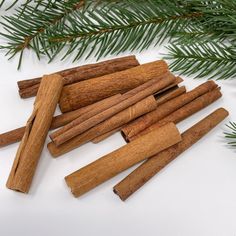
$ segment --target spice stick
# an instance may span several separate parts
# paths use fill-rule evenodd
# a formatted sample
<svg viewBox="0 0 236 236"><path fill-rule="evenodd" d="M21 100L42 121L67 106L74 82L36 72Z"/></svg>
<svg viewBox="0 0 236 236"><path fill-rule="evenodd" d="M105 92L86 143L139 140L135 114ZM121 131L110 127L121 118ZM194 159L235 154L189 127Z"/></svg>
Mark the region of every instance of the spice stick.
<svg viewBox="0 0 236 236"><path fill-rule="evenodd" d="M77 109L118 93L124 93L152 79L162 79L165 73L169 73L167 64L163 61L156 61L149 63L145 64L129 69L95 78L70 85L65 86L63 89L59 104L62 112L65 112Z"/></svg>
<svg viewBox="0 0 236 236"><path fill-rule="evenodd" d="M88 142L93 140L95 138L117 128L151 110L155 109L157 105L155 100L153 96L150 96L133 105L120 112L108 119L103 122L102 122L83 133L70 140L59 146L57 146L52 142L48 144L48 148L50 152L53 157L57 157L70 151Z"/></svg>
<svg viewBox="0 0 236 236"><path fill-rule="evenodd" d="M159 152L181 141L181 137L178 130L174 124L170 123L139 138L133 142L126 145L101 158L77 171L65 177L66 183L70 187L72 194L76 197L80 196L106 181L113 177L119 173L129 168L135 164L149 157L154 155Z"/></svg>
<svg viewBox="0 0 236 236"><path fill-rule="evenodd" d="M55 74L50 76L44 76L41 83L34 105L34 108L32 114L27 123L24 136L19 147L6 185L10 189L18 191L25 193L28 193L35 172L44 144L48 131L50 127L53 115L58 102L63 85L63 80L61 76Z"/></svg>
<svg viewBox="0 0 236 236"><path fill-rule="evenodd" d="M142 164L124 179L114 187L114 192L124 201L131 195L141 187L156 174L173 160L199 140L211 130L228 116L228 112L223 108L219 108L209 115L190 128L182 134L182 141L159 153L150 158Z"/></svg>
<svg viewBox="0 0 236 236"><path fill-rule="evenodd" d="M175 78L171 76L161 80L157 79L153 79L126 93L119 98L119 102L115 105L110 107L109 109L105 110L90 118L86 117L86 119L79 118L75 120L71 123L64 127L62 131L55 132L55 133L50 135L50 136L54 143L58 146L62 144L76 136L84 132L99 123L107 119L121 111L134 104L146 97L164 88L173 82L174 82ZM62 132L59 134L58 136L58 132Z"/></svg>
<svg viewBox="0 0 236 236"><path fill-rule="evenodd" d="M0 135L0 147L4 147L10 144L17 142L19 142L22 138L25 132L25 127L20 127L22 128L18 128L14 130L1 134Z"/></svg>
<svg viewBox="0 0 236 236"><path fill-rule="evenodd" d="M30 87L19 90L19 94L21 98L27 98L31 97L36 96L38 90L40 85L40 83L33 85Z"/></svg>
<svg viewBox="0 0 236 236"><path fill-rule="evenodd" d="M124 124L142 115L146 113L151 110L155 109L157 107L157 103L151 96L134 105L121 112L107 120L100 124L95 128L98 131L95 133L100 133L102 134L92 140L93 143L98 143L104 140L118 131L120 131L122 128L121 124Z"/></svg>
<svg viewBox="0 0 236 236"><path fill-rule="evenodd" d="M131 138L161 119L165 117L183 106L188 103L192 101L198 97L216 88L217 86L214 81L207 81L194 89L186 93L171 100L170 100L163 104L157 107L157 109L143 116L129 124L122 129L122 133L127 139L131 139Z"/></svg>
<svg viewBox="0 0 236 236"><path fill-rule="evenodd" d="M113 95L112 97L104 99L94 104L98 104L96 106L92 105L88 105L87 107L89 106L93 106L93 109L91 109L85 113L78 117L74 119L70 122L60 129L50 134L50 137L53 141L57 137L61 135L68 130L69 130L75 126L75 125L80 124L94 116L108 109L114 105L116 105L122 99L122 95L120 94L116 94L118 95ZM81 107L80 109L82 109Z"/></svg>
<svg viewBox="0 0 236 236"><path fill-rule="evenodd" d="M165 88L155 93L154 96L158 97L161 93L161 95L167 93L173 89L178 88L178 86L182 81L183 83L183 79L182 78L177 76L176 78L175 76L175 81L171 84Z"/></svg>
<svg viewBox="0 0 236 236"><path fill-rule="evenodd" d="M182 86L177 88L173 90L172 90L169 92L162 95L163 94L156 96L155 95L157 102L157 104L158 106L162 104L167 102L168 101L181 95L186 93L186 87L184 86Z"/></svg>
<svg viewBox="0 0 236 236"><path fill-rule="evenodd" d="M131 137L132 138L127 138L128 141L131 141L144 134L149 132L153 129L155 129L167 123L172 122L176 124L183 120L202 109L214 102L222 96L221 92L220 91L220 87L201 96L189 103L174 112L162 119L153 124L147 128L136 135Z"/></svg>
<svg viewBox="0 0 236 236"><path fill-rule="evenodd" d="M118 127L101 135L97 137L92 140L92 143L96 144L104 140L117 132L121 130L123 126L119 127Z"/></svg>
<svg viewBox="0 0 236 236"><path fill-rule="evenodd" d="M97 63L88 65L80 66L57 72L59 75L63 76L64 84L65 85L67 85L75 83L80 81L89 79L101 76L119 71L125 70L139 65L138 61L136 60L135 56L128 56L126 57L118 58ZM24 98L35 96L37 92L41 79L41 77L33 79L18 81L19 92L21 97Z"/></svg>
<svg viewBox="0 0 236 236"><path fill-rule="evenodd" d="M158 96L156 103L157 106L160 105L165 102L186 92L186 90L185 86L181 86L180 88L176 88L167 93L163 93L165 94L161 96ZM116 128L108 132L97 137L92 140L93 143L96 144L104 140L114 134L118 131L121 131L124 126L123 126Z"/></svg>
<svg viewBox="0 0 236 236"><path fill-rule="evenodd" d="M97 109L97 107L104 107L104 104L106 104L112 101L116 101L116 99L122 95L118 94L111 97L107 98L95 103L79 109L53 117L52 123L50 129L55 129L65 125L69 123L80 116L84 115L86 113ZM2 134L0 134L0 148L8 145L12 144L21 140L23 136L25 131L25 127L21 127L7 132Z"/></svg>
<svg viewBox="0 0 236 236"><path fill-rule="evenodd" d="M53 129L66 125L79 117L85 116L85 114L89 114L90 116L102 111L117 103L117 101L121 96L121 94L117 94L110 97L104 99L95 103L67 113L64 113L58 116L54 117L52 124L52 129Z"/></svg>

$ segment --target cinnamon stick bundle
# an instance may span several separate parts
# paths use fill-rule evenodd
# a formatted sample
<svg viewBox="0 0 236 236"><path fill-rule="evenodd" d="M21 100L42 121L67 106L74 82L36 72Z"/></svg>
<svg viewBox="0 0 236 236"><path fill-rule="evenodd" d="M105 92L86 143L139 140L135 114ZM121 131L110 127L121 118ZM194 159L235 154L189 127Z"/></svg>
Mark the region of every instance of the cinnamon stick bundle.
<svg viewBox="0 0 236 236"><path fill-rule="evenodd" d="M57 146L52 142L48 144L48 148L50 152L53 157L57 157L80 146L85 143L94 140L95 138L115 129L140 116L150 111L155 109L157 105L156 101L153 96L150 96L146 98L129 107L113 116L103 122L100 123L83 133L70 140L63 144L59 146Z"/></svg>
<svg viewBox="0 0 236 236"><path fill-rule="evenodd" d="M111 97L102 100L95 103L70 112L64 113L60 115L53 117L52 122L50 129L55 129L65 125L69 123L79 117L91 111L97 111L98 106L101 112L103 108L104 110L112 104L116 102L116 100L122 95L118 94ZM25 131L25 127L21 127L7 132L2 134L0 134L0 148L14 143L20 141L23 137Z"/></svg>
<svg viewBox="0 0 236 236"><path fill-rule="evenodd" d="M124 201L147 182L155 175L177 157L185 151L199 140L216 126L228 116L228 112L223 108L219 108L209 115L187 130L182 134L182 141L159 153L150 158L142 164L136 169L132 172L124 179L114 187L114 192Z"/></svg>
<svg viewBox="0 0 236 236"><path fill-rule="evenodd" d="M143 116L129 124L122 129L122 131L124 135L127 139L131 139L131 138L139 133L143 130L150 126L154 123L158 121L168 115L180 108L186 104L192 101L198 97L216 88L217 86L214 81L207 81L194 89L165 103L160 106L157 107L157 109Z"/></svg>
<svg viewBox="0 0 236 236"><path fill-rule="evenodd" d="M123 171L129 168L135 164L149 157L154 155L159 152L181 141L181 137L178 130L174 124L170 123L141 137L134 141L101 158L77 171L65 177L65 181L70 188L72 193L76 198L87 192Z"/></svg>
<svg viewBox="0 0 236 236"><path fill-rule="evenodd" d="M64 81L64 85L67 85L75 83L81 81L97 77L128 69L139 65L139 63L136 58L135 56L126 56L128 57L123 57L92 64L80 66L57 72L57 74L60 74L63 78ZM19 93L22 98L27 98L36 95L42 78L40 77L38 78L32 79L19 81L17 82L19 89Z"/></svg>
<svg viewBox="0 0 236 236"><path fill-rule="evenodd" d="M64 113L60 115L53 117L52 123L50 129L55 129L66 125L74 120L79 117L92 110L98 109L96 108L98 107L102 107L104 103L108 103L109 101L116 100L120 94L107 98L102 100L95 103L70 112ZM25 127L21 127L16 129L0 134L0 148L12 144L21 140L23 136L25 131ZM181 94L186 92L186 90L184 86L183 86L172 91L173 88L169 89L166 91L159 91L157 95L156 94L157 100L157 105L159 105L164 102L169 100ZM109 131L107 135L102 135L101 140L102 140L108 137L113 134L113 133ZM173 83L174 85L179 83L183 81L182 80L178 78L177 78L175 82ZM97 139L98 141L95 140L94 143L98 142L99 140L99 136ZM118 131L118 129L115 130Z"/></svg>
<svg viewBox="0 0 236 236"><path fill-rule="evenodd" d="M174 82L175 78L171 76L161 80L157 79L153 79L137 87L122 95L117 101L118 103L115 105L110 107L109 109L105 110L90 118L85 114L86 117L80 117L62 128L62 130L57 131L50 135L50 137L57 146L58 146L64 143L82 133L101 122L107 119L121 111L132 105L136 103L142 99L162 89Z"/></svg>
<svg viewBox="0 0 236 236"><path fill-rule="evenodd" d="M152 79L162 79L164 74L167 73L169 74L167 64L163 61L157 61L145 64L129 69L95 78L88 80L83 81L70 85L65 86L63 89L59 104L62 112L66 112L77 109L118 93L124 93Z"/></svg>
<svg viewBox="0 0 236 236"><path fill-rule="evenodd" d="M44 76L43 78L34 104L34 108L32 114L27 123L24 136L19 147L6 185L9 189L19 191L24 193L28 193L35 172L44 144L47 134L51 124L52 118L60 96L63 85L63 80L61 76L56 74L49 76Z"/></svg>
<svg viewBox="0 0 236 236"><path fill-rule="evenodd" d="M155 97L157 101L156 102L156 106L158 106L173 98L178 96L186 92L186 90L185 86L180 87L166 94L165 92L164 95ZM125 125L122 126L117 128L116 128L101 135L93 139L92 142L96 144L104 140L118 131L121 131Z"/></svg>
<svg viewBox="0 0 236 236"><path fill-rule="evenodd" d="M127 141L131 141L136 139L136 138L145 134L149 132L154 129L158 128L167 123L172 122L176 124L183 120L202 109L214 102L222 96L221 91L220 93L220 88L217 88L212 91L208 92L182 107L169 115L153 124L136 135L131 137L132 138L127 138L124 134L124 136Z"/></svg>

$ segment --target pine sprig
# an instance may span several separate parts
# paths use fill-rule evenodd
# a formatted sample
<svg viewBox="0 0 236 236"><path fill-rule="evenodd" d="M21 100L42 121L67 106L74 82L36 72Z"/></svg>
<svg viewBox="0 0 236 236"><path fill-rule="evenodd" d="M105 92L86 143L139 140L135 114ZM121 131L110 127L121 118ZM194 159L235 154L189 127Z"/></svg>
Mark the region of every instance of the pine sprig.
<svg viewBox="0 0 236 236"><path fill-rule="evenodd" d="M0 33L1 35L5 37L8 41L7 45L0 47L8 51L6 55L10 56L10 59L20 53L18 69L20 67L22 60L24 51L29 48L33 50L37 55L39 60L42 54L47 54L50 58L50 52L46 49L45 39L48 29L55 26L59 29L64 22L66 17L85 6L85 1L83 0L58 1L54 0L44 1L46 0L40 0L42 1L37 1L36 5L30 4L30 1L19 8L13 16L7 16L1 17L6 21L1 23L7 33Z"/></svg>
<svg viewBox="0 0 236 236"><path fill-rule="evenodd" d="M173 60L172 68L188 75L195 73L195 66L201 71L195 75L199 77L208 77L220 79L226 79L230 77L235 77L236 19L236 0L211 0L207 1L197 0L172 1L152 0L67 0L28 0L11 16L3 16L5 33L1 33L7 40L7 44L0 48L6 50L9 57L20 55L19 66L22 60L24 51L29 48L36 53L39 59L46 54L50 61L64 53L62 59L73 55L75 60L93 55L98 59L109 54L116 55L125 51L144 50L153 45L157 46L167 39L171 41L168 58Z"/></svg>
<svg viewBox="0 0 236 236"><path fill-rule="evenodd" d="M236 147L236 123L232 122L230 122L230 123L226 125L229 129L229 132L226 132L224 133L226 138L229 140L230 140L228 144L233 145L231 146Z"/></svg>
<svg viewBox="0 0 236 236"><path fill-rule="evenodd" d="M190 12L186 9L180 7L170 1L164 1L151 0L139 3L130 0L126 2L130 8L125 8L117 4L110 4L102 8L91 10L87 10L84 14L78 11L73 14L66 23L63 31L56 28L51 28L47 36L50 50L54 51L52 58L56 57L62 49L67 48L66 52L63 59L70 55L76 51L75 60L79 60L82 56L89 57L92 53L98 59L109 54L116 55L122 52L136 50L141 51L151 46L152 44L157 45L173 35L173 33L185 27L193 20L201 17L201 13L195 12Z"/></svg>
<svg viewBox="0 0 236 236"><path fill-rule="evenodd" d="M5 9L6 11L14 7L19 1L17 0L12 0L9 4L9 1L7 1L8 5L6 9ZM45 0L26 0L25 3L21 4L21 6L25 6L30 3L33 2L37 3L37 4ZM1 0L0 3L0 8L2 8L5 4L6 6L6 0Z"/></svg>
<svg viewBox="0 0 236 236"><path fill-rule="evenodd" d="M217 0L211 1L193 0L189 0L187 1L191 3L193 10L202 12L204 15L203 21L202 22L204 26L207 30L212 30L213 28L215 32L220 34L224 33L227 37L234 38L236 37L236 1L234 0Z"/></svg>
<svg viewBox="0 0 236 236"><path fill-rule="evenodd" d="M236 77L236 48L233 44L229 46L219 42L209 41L197 41L189 43L180 45L181 44L172 44L167 47L168 51L168 55L166 58L172 61L170 66L173 71L181 72L182 74L189 75L195 75L196 78L202 78L207 76L208 78L225 79Z"/></svg>

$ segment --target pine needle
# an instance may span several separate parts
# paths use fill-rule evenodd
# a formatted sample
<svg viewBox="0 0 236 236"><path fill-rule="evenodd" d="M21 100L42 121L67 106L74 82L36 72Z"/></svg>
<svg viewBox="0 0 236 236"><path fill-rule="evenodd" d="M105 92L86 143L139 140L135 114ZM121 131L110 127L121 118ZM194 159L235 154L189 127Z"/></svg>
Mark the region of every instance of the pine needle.
<svg viewBox="0 0 236 236"><path fill-rule="evenodd" d="M234 122L230 122L230 123L226 125L228 127L229 131L230 132L225 132L224 135L225 133L225 138L226 138L231 141L228 142L228 144L234 147L236 147L236 123Z"/></svg>

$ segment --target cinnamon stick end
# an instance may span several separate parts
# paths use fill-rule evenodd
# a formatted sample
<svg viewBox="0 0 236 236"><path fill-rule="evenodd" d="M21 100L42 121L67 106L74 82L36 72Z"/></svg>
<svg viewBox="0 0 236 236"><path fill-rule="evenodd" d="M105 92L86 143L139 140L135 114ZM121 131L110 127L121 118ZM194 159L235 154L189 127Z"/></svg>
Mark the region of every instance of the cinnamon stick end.
<svg viewBox="0 0 236 236"><path fill-rule="evenodd" d="M131 142L130 141L128 135L125 134L123 130L121 130L121 134L122 136L126 142L127 143Z"/></svg>
<svg viewBox="0 0 236 236"><path fill-rule="evenodd" d="M14 191L26 194L28 194L29 190L29 189L22 188L20 187L14 186L10 183L7 182L6 187L11 190L15 190Z"/></svg>
<svg viewBox="0 0 236 236"><path fill-rule="evenodd" d="M123 201L125 201L128 197L119 192L119 190L114 187L113 190L114 193Z"/></svg>
<svg viewBox="0 0 236 236"><path fill-rule="evenodd" d="M48 149L50 153L53 158L57 158L59 156L57 152L57 149L53 142L51 142L47 144L47 149Z"/></svg>
<svg viewBox="0 0 236 236"><path fill-rule="evenodd" d="M82 195L83 194L81 194L77 192L76 193L76 188L74 186L73 181L70 177L70 175L69 175L64 178L64 179L66 183L66 184L69 188L72 195L76 198L77 198Z"/></svg>

